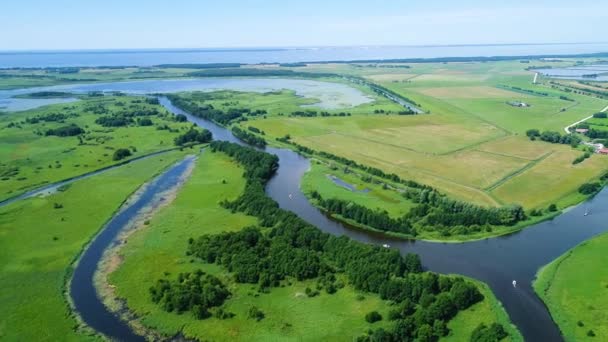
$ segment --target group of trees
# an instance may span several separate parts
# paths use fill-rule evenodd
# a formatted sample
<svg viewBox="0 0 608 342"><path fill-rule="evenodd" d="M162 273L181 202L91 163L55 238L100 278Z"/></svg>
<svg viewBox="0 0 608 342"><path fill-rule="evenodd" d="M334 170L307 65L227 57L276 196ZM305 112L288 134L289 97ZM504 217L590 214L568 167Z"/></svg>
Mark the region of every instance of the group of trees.
<svg viewBox="0 0 608 342"><path fill-rule="evenodd" d="M295 111L290 114L290 116L297 117L315 117L319 116L324 117L337 116L342 117L351 116L351 112L347 112L331 113L326 111L318 112L314 110L305 110L303 111Z"/></svg>
<svg viewBox="0 0 608 342"><path fill-rule="evenodd" d="M234 136L246 143L253 146L260 148L264 148L267 144L265 139L242 129L237 126L233 126L231 130ZM251 126L250 129L251 131Z"/></svg>
<svg viewBox="0 0 608 342"><path fill-rule="evenodd" d="M149 289L152 301L160 305L165 311L172 312L181 313L189 311L198 319L204 319L211 316L209 309L221 306L230 295L229 289L216 277L199 270L192 273L180 273L176 280L159 279L156 284Z"/></svg>
<svg viewBox="0 0 608 342"><path fill-rule="evenodd" d="M483 298L475 285L457 277L442 276L423 271L419 257L413 254L402 256L398 251L360 243L343 236L339 237L322 232L290 212L283 210L264 193L264 185L274 173L278 165L277 157L254 149L227 142L214 142L210 146L212 152L223 152L230 156L245 168L246 187L244 193L234 201L221 203L226 208L258 217L261 227L268 227L269 232L257 227L249 227L237 232L227 232L215 235L204 235L196 239L190 239L187 253L207 263L214 263L220 265L234 276L236 282L257 284L262 291L281 285L283 279L318 279L318 288L324 288L329 295L339 289L336 274L344 274L348 282L357 290L374 293L395 304L389 319L396 321L392 331L372 332L362 340L379 333L389 337L388 341L409 341L426 336L433 338L444 336L449 332L446 323L460 311L466 309Z"/></svg>
<svg viewBox="0 0 608 342"><path fill-rule="evenodd" d="M527 218L523 209L520 205L512 205L495 208L488 208L451 199L432 189L421 189L411 188L404 192L403 196L418 204L402 217L392 219L386 211L373 210L349 201L335 198L325 199L316 191L311 192L311 196L318 206L332 214L337 214L344 218L352 220L360 224L384 231L395 232L411 236L416 236L419 229L439 231L443 234L452 234L465 235L481 231L481 227L500 226L511 226Z"/></svg>
<svg viewBox="0 0 608 342"><path fill-rule="evenodd" d="M75 113L68 114L56 113L50 113L46 114L43 114L32 117L27 118L25 119L25 123L32 124L36 124L40 122L58 122L62 123L67 119L71 117L78 117L79 115Z"/></svg>
<svg viewBox="0 0 608 342"><path fill-rule="evenodd" d="M415 236L416 232L412 228L408 221L402 218L396 219L390 217L387 211L373 210L361 205L352 202L334 198L325 199L316 191L312 191L311 196L318 205L331 214L337 214L344 218L352 220L360 224L384 231L396 232L407 235Z"/></svg>
<svg viewBox="0 0 608 342"><path fill-rule="evenodd" d="M174 105L195 116L218 123L222 125L227 125L233 122L244 121L247 119L244 115L249 114L258 115L257 111L252 112L250 109L244 108L231 108L227 111L214 108L214 106L210 104L198 104L195 102L181 96L173 94L169 94L168 97Z"/></svg>
<svg viewBox="0 0 608 342"><path fill-rule="evenodd" d="M71 125L62 126L54 129L50 129L45 132L46 137L47 136L57 136L61 137L76 136L85 133L84 129L75 124L69 124Z"/></svg>
<svg viewBox="0 0 608 342"><path fill-rule="evenodd" d="M580 144L581 140L578 136L570 134L566 134L562 135L561 133L554 131L545 131L541 132L537 129L530 129L526 131L526 135L533 141L539 139L546 142L560 144L568 144L572 146L572 147L576 147Z"/></svg>
<svg viewBox="0 0 608 342"><path fill-rule="evenodd" d="M175 145L182 146L188 144L198 144L207 143L212 140L212 134L209 130L205 129L199 130L195 128L191 128L189 131L176 137L174 140Z"/></svg>

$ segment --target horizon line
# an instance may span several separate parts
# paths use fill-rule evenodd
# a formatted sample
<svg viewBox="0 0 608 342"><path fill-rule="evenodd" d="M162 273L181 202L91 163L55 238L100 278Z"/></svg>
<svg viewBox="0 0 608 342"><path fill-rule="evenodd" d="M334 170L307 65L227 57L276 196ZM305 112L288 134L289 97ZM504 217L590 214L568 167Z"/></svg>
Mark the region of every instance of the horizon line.
<svg viewBox="0 0 608 342"><path fill-rule="evenodd" d="M486 46L535 46L558 45L580 45L603 44L608 44L608 41L593 41L589 42L530 42L508 43L467 43L445 44L373 44L351 45L312 45L290 46L236 46L232 47L226 46L222 47L218 46L214 47L181 47L177 48L163 47L133 48L86 48L82 49L76 48L42 49L0 49L0 54L11 54L34 53L44 54L47 53L84 53L93 52L100 53L104 52L108 53L125 52L168 52L166 51L181 52L216 51L267 51L323 49L342 48L361 48L402 47L426 48L445 47L463 47Z"/></svg>

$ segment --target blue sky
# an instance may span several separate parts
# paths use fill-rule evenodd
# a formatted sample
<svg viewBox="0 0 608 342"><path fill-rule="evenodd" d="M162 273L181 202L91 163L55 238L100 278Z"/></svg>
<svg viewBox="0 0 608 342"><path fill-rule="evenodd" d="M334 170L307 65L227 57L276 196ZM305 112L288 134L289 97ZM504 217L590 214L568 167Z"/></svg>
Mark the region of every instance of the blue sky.
<svg viewBox="0 0 608 342"><path fill-rule="evenodd" d="M150 48L239 47L274 46L406 45L562 42L595 42L608 41L608 1L516 0L507 1L477 0L377 1L312 0L295 2L274 0L262 1L208 0L104 0L4 0L0 7L0 50L41 49Z"/></svg>

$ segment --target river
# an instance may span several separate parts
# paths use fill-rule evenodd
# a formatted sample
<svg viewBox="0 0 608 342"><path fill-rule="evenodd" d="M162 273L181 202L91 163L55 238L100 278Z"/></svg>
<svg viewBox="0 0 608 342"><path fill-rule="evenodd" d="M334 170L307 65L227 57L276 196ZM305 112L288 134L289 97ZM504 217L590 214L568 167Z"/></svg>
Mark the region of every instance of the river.
<svg viewBox="0 0 608 342"><path fill-rule="evenodd" d="M280 166L276 174L267 184L266 191L281 207L294 213L323 231L337 235L346 235L358 241L380 245L387 244L403 253L416 253L420 255L425 268L435 272L465 275L486 282L504 306L514 323L528 341L561 341L562 337L544 305L534 293L531 284L538 269L581 242L608 230L608 190L603 191L588 202L572 209L550 221L544 222L507 236L460 244L417 241L405 241L373 233L348 228L342 224L330 219L311 204L300 190L300 180L311 164L308 159L290 150L267 147L266 151L279 157ZM104 250L111 246L119 232L140 210L154 201L155 195L174 186L191 161L184 160L159 177L147 187L141 196L115 216L93 240L84 252L74 272L70 287L70 293L76 309L87 324L101 333L123 340L141 340L127 326L108 310L98 298L93 282L93 277ZM161 104L173 113L186 115L190 121L211 131L215 139L241 143L227 129L202 119L190 115L172 105L167 98L160 97ZM512 286L512 280L517 280L517 287ZM583 216L587 209L591 214Z"/></svg>

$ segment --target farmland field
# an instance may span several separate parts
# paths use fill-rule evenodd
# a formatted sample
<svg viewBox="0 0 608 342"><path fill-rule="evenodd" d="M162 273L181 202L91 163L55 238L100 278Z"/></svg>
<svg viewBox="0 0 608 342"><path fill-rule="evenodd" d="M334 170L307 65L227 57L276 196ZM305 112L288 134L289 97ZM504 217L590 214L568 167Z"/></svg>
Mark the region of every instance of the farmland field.
<svg viewBox="0 0 608 342"><path fill-rule="evenodd" d="M582 200L575 190L580 184L598 178L608 169L608 158L596 155L578 165L572 165L572 161L583 153L567 146L531 141L524 134L530 128L560 132L567 126L604 108L608 101L585 95L566 92L553 86L548 80L541 78L537 84L532 84L533 72L524 69L534 66L535 61L525 64L514 61L487 63L411 64L408 69L341 65L314 65L298 68L298 71L331 72L362 76L414 101L430 114L419 115L394 115L353 109L351 117L291 117L287 111L281 116L271 115L266 118L253 118L241 125L254 127L264 131L270 141L288 135L292 142L317 150L325 151L432 186L452 197L487 206L496 206L513 203L522 204L526 209L545 208L554 202L562 208ZM524 102L528 107L517 107L510 103ZM565 65L567 61L551 62L557 66Z"/></svg>

